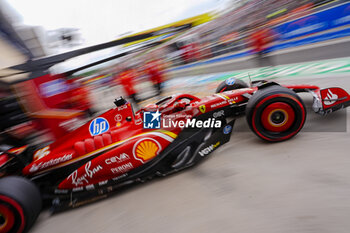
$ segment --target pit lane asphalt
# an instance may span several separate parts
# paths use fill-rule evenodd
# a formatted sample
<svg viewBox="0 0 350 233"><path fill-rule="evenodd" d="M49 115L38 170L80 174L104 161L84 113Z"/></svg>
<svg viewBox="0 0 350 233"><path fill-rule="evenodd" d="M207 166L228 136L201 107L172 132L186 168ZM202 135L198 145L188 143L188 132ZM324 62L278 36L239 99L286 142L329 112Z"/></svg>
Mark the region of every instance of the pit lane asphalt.
<svg viewBox="0 0 350 233"><path fill-rule="evenodd" d="M317 115L309 111L306 124L301 132L290 140L280 143L266 143L257 138L248 128L244 118L237 121L230 141L211 154L207 160L195 167L168 177L156 179L147 183L138 185L109 198L92 204L51 216L48 211L42 212L30 233L60 233L64 232L109 233L116 232L139 233L174 232L178 233L197 232L281 233L310 232L321 232L348 233L350 228L349 216L350 212L350 155L349 151L350 133L350 109L342 110L325 117ZM288 79L275 79L281 83L314 84L322 87L339 86L350 92L350 76L342 74L334 76L295 77ZM311 106L311 97L307 94L302 95L307 106ZM218 72L207 67L207 72Z"/></svg>

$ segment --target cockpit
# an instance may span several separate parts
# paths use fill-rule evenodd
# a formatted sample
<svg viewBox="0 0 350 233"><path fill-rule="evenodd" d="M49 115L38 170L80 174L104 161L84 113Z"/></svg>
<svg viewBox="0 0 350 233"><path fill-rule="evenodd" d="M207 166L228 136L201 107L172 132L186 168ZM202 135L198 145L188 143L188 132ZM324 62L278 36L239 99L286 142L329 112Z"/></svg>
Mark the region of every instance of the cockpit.
<svg viewBox="0 0 350 233"><path fill-rule="evenodd" d="M152 104L147 105L136 113L148 111L153 112L158 111L164 114L169 114L177 112L183 110L188 106L189 106L193 103L200 101L201 100L197 97L192 95L186 94L176 94L174 95L163 98L154 104Z"/></svg>

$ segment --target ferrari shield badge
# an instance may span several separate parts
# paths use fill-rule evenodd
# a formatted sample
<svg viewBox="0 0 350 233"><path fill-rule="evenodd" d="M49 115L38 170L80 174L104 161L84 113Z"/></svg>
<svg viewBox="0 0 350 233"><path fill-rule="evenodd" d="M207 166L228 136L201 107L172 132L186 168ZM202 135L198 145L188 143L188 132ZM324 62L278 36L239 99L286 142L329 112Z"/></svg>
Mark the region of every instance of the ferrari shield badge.
<svg viewBox="0 0 350 233"><path fill-rule="evenodd" d="M199 105L199 110L203 113L205 113L206 109L206 106L205 105L201 105L200 107Z"/></svg>

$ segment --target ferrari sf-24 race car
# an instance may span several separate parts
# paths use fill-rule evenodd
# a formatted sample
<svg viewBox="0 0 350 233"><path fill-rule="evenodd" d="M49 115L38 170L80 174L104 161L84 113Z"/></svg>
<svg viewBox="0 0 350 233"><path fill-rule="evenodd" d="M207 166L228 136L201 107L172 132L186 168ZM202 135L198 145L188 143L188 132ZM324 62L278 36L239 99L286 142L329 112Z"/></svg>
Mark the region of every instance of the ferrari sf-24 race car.
<svg viewBox="0 0 350 233"><path fill-rule="evenodd" d="M167 97L134 113L131 104L121 97L115 100L116 107L91 120L82 126L49 145L39 147L27 146L16 148L2 147L0 160L0 232L26 232L32 226L40 212L43 204L50 206L54 212L77 206L106 197L123 186L148 180L156 176L164 176L192 166L200 162L220 146L229 141L235 119L244 114L251 130L261 139L272 142L284 141L296 135L303 127L306 116L306 109L302 100L296 93L301 92L310 92L313 96L313 110L317 113L324 115L348 106L350 102L350 95L341 88L328 88L324 89L311 85L295 85L283 86L274 82L256 81L249 86L242 81L230 78L219 85L215 94L202 98L187 94L178 94Z"/></svg>

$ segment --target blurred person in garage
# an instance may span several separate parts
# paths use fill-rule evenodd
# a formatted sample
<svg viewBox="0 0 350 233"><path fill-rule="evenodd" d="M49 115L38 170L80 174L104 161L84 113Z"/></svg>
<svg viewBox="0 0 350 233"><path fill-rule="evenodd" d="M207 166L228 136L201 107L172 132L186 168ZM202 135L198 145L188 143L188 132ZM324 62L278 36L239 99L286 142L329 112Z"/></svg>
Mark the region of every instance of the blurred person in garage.
<svg viewBox="0 0 350 233"><path fill-rule="evenodd" d="M256 56L258 62L258 66L260 67L267 66L271 66L273 65L270 57L269 54L271 50L271 46L273 41L275 40L276 36L272 30L265 25L258 27L250 36L250 43L253 48L253 52Z"/></svg>
<svg viewBox="0 0 350 233"><path fill-rule="evenodd" d="M83 111L86 115L91 117L96 112L92 109L91 102L89 92L86 86L81 82L77 80L73 81L75 82L70 81L71 86L70 95L70 107L74 109L77 109Z"/></svg>
<svg viewBox="0 0 350 233"><path fill-rule="evenodd" d="M157 92L157 95L161 95L162 91L162 84L164 81L164 76L163 67L160 61L155 59L151 59L146 65L145 69L145 73L148 75L154 86Z"/></svg>
<svg viewBox="0 0 350 233"><path fill-rule="evenodd" d="M119 74L118 79L118 80L123 87L125 92L127 95L129 99L133 100L133 102L137 104L139 101L138 97L137 99L137 94L134 87L134 81L136 77L136 72L133 68L129 67L124 69L123 69L121 73Z"/></svg>
<svg viewBox="0 0 350 233"><path fill-rule="evenodd" d="M184 44L181 48L182 52L182 57L185 64L186 64L197 61L199 56L199 44L193 41L188 41L190 42L184 42Z"/></svg>

